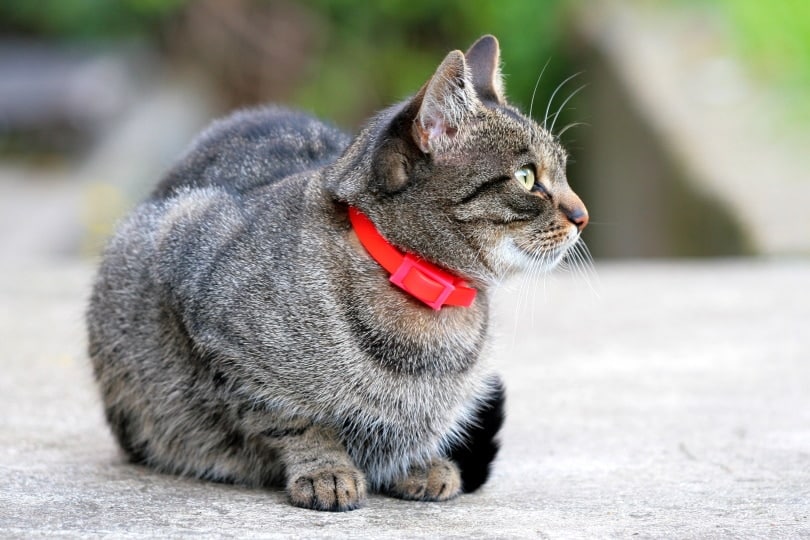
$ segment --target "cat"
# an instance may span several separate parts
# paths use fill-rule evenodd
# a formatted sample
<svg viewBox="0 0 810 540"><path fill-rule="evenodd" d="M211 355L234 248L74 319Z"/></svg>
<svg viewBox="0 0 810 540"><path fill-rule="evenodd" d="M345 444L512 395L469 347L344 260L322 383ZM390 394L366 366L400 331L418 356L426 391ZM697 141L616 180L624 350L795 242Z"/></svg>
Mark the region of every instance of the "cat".
<svg viewBox="0 0 810 540"><path fill-rule="evenodd" d="M500 280L532 265L554 266L577 240L588 219L587 209L565 181L566 153L553 135L506 103L499 67L499 44L493 36L483 36L466 53L451 51L416 96L379 113L353 138L307 114L271 107L238 112L206 129L152 192L120 225L103 253L87 313L89 353L111 431L130 460L165 472L251 486L284 485L292 505L339 512L360 507L370 490L412 500L441 501L478 489L486 480L498 448L497 433L503 420L504 389L487 360L490 294Z"/></svg>

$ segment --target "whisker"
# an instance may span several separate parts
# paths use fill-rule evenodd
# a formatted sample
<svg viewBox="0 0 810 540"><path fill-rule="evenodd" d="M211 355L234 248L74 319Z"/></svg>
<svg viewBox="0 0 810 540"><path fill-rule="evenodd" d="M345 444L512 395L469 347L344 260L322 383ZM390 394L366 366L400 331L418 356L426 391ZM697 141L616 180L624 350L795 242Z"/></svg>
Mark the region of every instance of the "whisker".
<svg viewBox="0 0 810 540"><path fill-rule="evenodd" d="M575 127L584 126L589 126L591 125L585 122L572 122L574 123L570 123L560 130L560 131L557 135L558 140L567 130L568 130Z"/></svg>
<svg viewBox="0 0 810 540"><path fill-rule="evenodd" d="M544 260L543 265L539 269L540 276L542 277L543 291L543 296L544 302L548 302L548 290L547 290L549 271L549 260ZM544 258L544 259L548 259L547 253Z"/></svg>
<svg viewBox="0 0 810 540"><path fill-rule="evenodd" d="M598 275L595 270L595 266L593 262L593 257L586 243L580 239L580 248L585 256L587 262L590 268L593 272L594 277L598 280Z"/></svg>
<svg viewBox="0 0 810 540"><path fill-rule="evenodd" d="M527 283L527 288L525 292L527 304L531 318L531 326L534 327L534 317L536 297L536 267L533 261L529 269ZM530 300L529 295L530 291L532 295Z"/></svg>
<svg viewBox="0 0 810 540"><path fill-rule="evenodd" d="M533 104L538 87L545 70L549 64L551 57L549 57L542 69L535 83L531 98L529 112L528 117L532 119L532 112Z"/></svg>
<svg viewBox="0 0 810 540"><path fill-rule="evenodd" d="M525 285L525 277L521 275L520 282L518 285L518 295L516 304L515 309L513 329L511 347L513 351L516 344L516 340L518 329L518 325L520 318L520 311L522 300L522 290Z"/></svg>
<svg viewBox="0 0 810 540"><path fill-rule="evenodd" d="M602 287L599 282L598 275L595 270L592 257L584 241L579 238L573 246L571 252L577 267L577 272L583 279L596 297L600 297L599 289Z"/></svg>
<svg viewBox="0 0 810 540"><path fill-rule="evenodd" d="M557 93L567 82L583 73L581 71L570 76L561 82L556 88L552 94L548 102L543 122L543 127L545 130L547 122L551 105L553 102L553 100Z"/></svg>
<svg viewBox="0 0 810 540"><path fill-rule="evenodd" d="M534 265L533 280L534 283L533 292L531 318L531 324L533 328L535 325L535 318L537 302L536 300L537 292L537 283L538 278L542 278L543 290L543 301L547 302L546 283L544 269L546 265L546 254L543 253L539 262Z"/></svg>
<svg viewBox="0 0 810 540"><path fill-rule="evenodd" d="M525 319L524 313L526 309L530 310L532 327L534 324L534 318L535 312L534 299L529 302L529 290L535 291L533 298L536 298L537 280L542 267L542 257L540 260L532 259L529 266L521 277L521 285L519 293L518 304L515 314L515 319L512 344L515 345L515 340L520 327L520 322Z"/></svg>
<svg viewBox="0 0 810 540"><path fill-rule="evenodd" d="M560 114L565 106L575 95L589 85L587 83L582 85L572 92L563 102L558 109L552 121L551 126L549 129L550 132L553 132L554 126Z"/></svg>
<svg viewBox="0 0 810 540"><path fill-rule="evenodd" d="M599 227L615 227L620 225L620 221L593 221L589 220L588 225L589 229L593 225Z"/></svg>

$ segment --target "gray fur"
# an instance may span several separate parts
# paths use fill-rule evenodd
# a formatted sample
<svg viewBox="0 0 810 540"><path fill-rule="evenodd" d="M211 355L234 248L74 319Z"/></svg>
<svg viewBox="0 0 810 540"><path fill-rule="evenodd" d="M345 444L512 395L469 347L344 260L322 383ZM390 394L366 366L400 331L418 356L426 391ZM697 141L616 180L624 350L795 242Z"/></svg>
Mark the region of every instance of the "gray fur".
<svg viewBox="0 0 810 540"><path fill-rule="evenodd" d="M378 114L353 141L337 130L301 113L274 108L240 112L209 127L148 198L121 224L104 253L88 311L89 350L112 432L131 459L167 472L258 486L283 483L295 505L341 511L359 506L368 488L403 497L439 501L459 493L458 467L444 459L451 444L460 440L476 408L498 383L486 363L489 294L492 284L536 260L557 259L575 240L578 232L565 216L579 202L564 182L565 154L550 134L505 104L481 100L477 96L501 96L496 41L482 48L496 56L466 63L462 52L451 53L428 84L412 99ZM432 310L390 285L385 271L360 247L347 219L347 205L359 207L392 243L465 277L479 292L472 307ZM547 173L550 196L528 193L509 177L528 162ZM480 87L496 78L498 89ZM479 62L488 73L475 76ZM480 47L470 58L483 58Z"/></svg>

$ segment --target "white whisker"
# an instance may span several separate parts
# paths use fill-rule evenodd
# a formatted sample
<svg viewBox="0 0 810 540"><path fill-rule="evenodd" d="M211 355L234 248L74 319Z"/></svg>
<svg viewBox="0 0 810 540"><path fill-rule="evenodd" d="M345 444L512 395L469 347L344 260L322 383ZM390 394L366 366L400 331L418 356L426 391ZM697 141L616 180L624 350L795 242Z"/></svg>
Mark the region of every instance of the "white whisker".
<svg viewBox="0 0 810 540"><path fill-rule="evenodd" d="M549 63L551 58L549 58L546 62L541 71L535 83L531 98L529 112L527 117L532 118L532 112L533 104L538 87L542 77Z"/></svg>
<svg viewBox="0 0 810 540"><path fill-rule="evenodd" d="M551 126L548 131L553 132L554 126L560 114L565 106L575 95L588 86L587 83L582 85L572 92L563 102L558 109L552 120Z"/></svg>
<svg viewBox="0 0 810 540"><path fill-rule="evenodd" d="M590 126L590 124L583 122L572 122L574 123L570 123L560 130L561 131L557 134L557 138L560 139L563 134L568 130L575 127L582 126ZM566 145L571 149L570 145Z"/></svg>
<svg viewBox="0 0 810 540"><path fill-rule="evenodd" d="M600 296L599 289L598 277L595 271L590 253L579 235L576 241L571 247L566 257L566 261L569 265L572 274L582 279L588 286L591 291L597 298Z"/></svg>
<svg viewBox="0 0 810 540"><path fill-rule="evenodd" d="M543 122L543 127L545 130L549 114L550 108L557 93L567 82L581 74L583 72L578 72L562 81L556 88L552 94L548 102Z"/></svg>

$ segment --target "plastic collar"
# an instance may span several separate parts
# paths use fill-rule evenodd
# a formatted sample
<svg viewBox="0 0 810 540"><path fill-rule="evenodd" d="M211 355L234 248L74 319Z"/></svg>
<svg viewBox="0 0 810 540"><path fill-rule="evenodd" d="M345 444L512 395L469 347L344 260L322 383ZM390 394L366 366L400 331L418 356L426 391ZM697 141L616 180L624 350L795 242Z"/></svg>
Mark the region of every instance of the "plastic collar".
<svg viewBox="0 0 810 540"><path fill-rule="evenodd" d="M389 281L412 296L435 310L439 310L445 305L469 307L475 299L477 291L469 286L464 280L410 253L402 253L382 236L368 217L353 207L349 207L349 218L360 242L369 254L374 259L391 274Z"/></svg>

